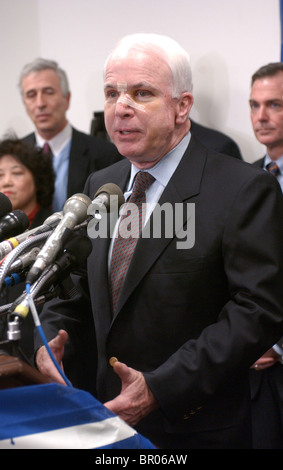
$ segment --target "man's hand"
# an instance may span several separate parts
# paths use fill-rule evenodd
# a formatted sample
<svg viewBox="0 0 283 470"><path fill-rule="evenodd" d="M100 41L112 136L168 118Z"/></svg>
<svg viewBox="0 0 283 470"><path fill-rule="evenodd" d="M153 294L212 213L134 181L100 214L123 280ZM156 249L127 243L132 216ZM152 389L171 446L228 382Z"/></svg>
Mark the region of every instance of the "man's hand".
<svg viewBox="0 0 283 470"><path fill-rule="evenodd" d="M278 354L276 352L273 348L271 348L257 361L253 364L252 368L256 370L262 370L270 367L277 363L281 358L282 357Z"/></svg>
<svg viewBox="0 0 283 470"><path fill-rule="evenodd" d="M147 385L142 373L126 366L125 364L116 361L113 367L116 374L120 377L122 384L121 393L114 399L105 403L104 406L116 414L128 424L132 426L136 425L142 418L146 416L152 411L158 407L158 403Z"/></svg>
<svg viewBox="0 0 283 470"><path fill-rule="evenodd" d="M47 376L56 382L57 382L66 386L65 382L56 368L44 345L38 351L36 355L36 363L38 368L42 374ZM64 347L68 339L68 334L65 330L60 330L57 336L52 340L48 343L51 350L55 358L59 365L63 371L62 365L62 361L64 354Z"/></svg>

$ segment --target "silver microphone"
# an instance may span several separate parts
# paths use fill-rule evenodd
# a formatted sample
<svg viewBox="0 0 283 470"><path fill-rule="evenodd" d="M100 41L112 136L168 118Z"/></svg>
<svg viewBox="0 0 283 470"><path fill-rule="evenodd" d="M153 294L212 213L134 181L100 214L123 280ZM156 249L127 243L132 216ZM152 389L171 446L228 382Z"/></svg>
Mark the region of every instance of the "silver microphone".
<svg viewBox="0 0 283 470"><path fill-rule="evenodd" d="M64 241L77 224L82 223L87 217L87 210L91 202L90 198L84 194L79 193L72 196L66 202L63 209L63 217L44 245L41 249L36 259L27 276L26 282L30 284L34 283L35 281L47 266L53 262L63 245Z"/></svg>
<svg viewBox="0 0 283 470"><path fill-rule="evenodd" d="M92 202L91 203L91 208L92 212L96 210L102 210L106 209L108 213L111 209L110 204L111 200L111 196L117 196L118 208L125 202L123 193L119 186L113 183L107 183L100 187L95 194Z"/></svg>

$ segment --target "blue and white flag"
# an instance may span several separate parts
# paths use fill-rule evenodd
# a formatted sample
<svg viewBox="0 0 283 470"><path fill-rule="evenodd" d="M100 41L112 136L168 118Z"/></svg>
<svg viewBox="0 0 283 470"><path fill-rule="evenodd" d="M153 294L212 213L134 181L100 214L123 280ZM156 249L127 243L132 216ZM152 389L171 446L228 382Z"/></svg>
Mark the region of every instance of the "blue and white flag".
<svg viewBox="0 0 283 470"><path fill-rule="evenodd" d="M4 390L0 390L0 449L155 449L154 445L106 408L90 394L84 391L55 384L35 385Z"/></svg>

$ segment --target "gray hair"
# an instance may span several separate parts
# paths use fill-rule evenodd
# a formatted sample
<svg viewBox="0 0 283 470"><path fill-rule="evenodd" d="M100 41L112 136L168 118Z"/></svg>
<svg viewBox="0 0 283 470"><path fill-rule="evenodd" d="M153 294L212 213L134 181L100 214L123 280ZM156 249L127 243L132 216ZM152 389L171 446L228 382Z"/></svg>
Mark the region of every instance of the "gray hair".
<svg viewBox="0 0 283 470"><path fill-rule="evenodd" d="M189 55L177 42L169 37L157 34L138 33L136 34L128 35L120 40L114 50L111 52L106 61L104 69L104 73L110 59L120 54L124 54L133 49L145 52L154 51L163 57L170 69L172 74L172 94L173 98L178 98L184 92L192 92L192 74Z"/></svg>
<svg viewBox="0 0 283 470"><path fill-rule="evenodd" d="M37 58L32 62L25 65L21 72L19 82L19 87L22 94L22 80L30 74L44 70L54 70L57 74L59 78L62 92L66 98L70 92L68 79L65 71L58 66L57 62L41 58Z"/></svg>

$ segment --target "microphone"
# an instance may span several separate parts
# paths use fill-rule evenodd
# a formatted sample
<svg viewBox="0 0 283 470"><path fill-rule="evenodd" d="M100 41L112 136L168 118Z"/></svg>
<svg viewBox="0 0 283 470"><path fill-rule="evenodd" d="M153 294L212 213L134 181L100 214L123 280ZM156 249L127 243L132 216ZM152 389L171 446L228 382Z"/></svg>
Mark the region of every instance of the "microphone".
<svg viewBox="0 0 283 470"><path fill-rule="evenodd" d="M2 259L21 243L32 236L34 236L51 231L54 227L58 225L63 216L63 212L56 212L50 216L45 220L43 225L40 226L25 232L15 237L10 238L0 243L0 259Z"/></svg>
<svg viewBox="0 0 283 470"><path fill-rule="evenodd" d="M29 224L29 220L27 215L21 210L17 209L16 211L10 212L4 216L0 220L0 240L1 242L5 240L9 237L13 237L23 232L28 228Z"/></svg>
<svg viewBox="0 0 283 470"><path fill-rule="evenodd" d="M41 293L44 287L50 288L51 285L60 284L60 292L58 296L63 299L69 299L73 297L77 294L77 291L72 280L69 276L72 273L77 274L75 273L81 274L82 270L86 267L86 262L88 257L92 250L92 244L89 238L85 234L84 236L77 234L67 241L63 253L59 259L54 262L51 266L47 268L47 272L42 274L42 279L38 279L38 287L33 290L32 288L33 296L37 290Z"/></svg>
<svg viewBox="0 0 283 470"><path fill-rule="evenodd" d="M77 291L70 276L71 272L76 273L76 269L80 274L80 269L84 268L88 257L92 249L92 244L89 238L85 235L81 235L77 233L67 242L61 257L45 270L40 277L31 287L30 292L32 296L36 300L38 295L43 296L49 295L53 298L51 285L56 291L56 295L63 299L69 299L76 295ZM24 292L14 303L9 306L10 313L23 319L27 316L29 311L28 306L27 297ZM48 297L45 301L49 301ZM46 293L46 288L49 291ZM57 286L59 285L59 290Z"/></svg>
<svg viewBox="0 0 283 470"><path fill-rule="evenodd" d="M14 273L24 269L34 262L35 261L40 250L40 248L35 246L29 251L18 257L11 265L8 271L8 274Z"/></svg>
<svg viewBox="0 0 283 470"><path fill-rule="evenodd" d="M4 216L9 212L12 211L12 204L10 200L5 194L1 193L0 194L0 218Z"/></svg>
<svg viewBox="0 0 283 470"><path fill-rule="evenodd" d="M39 276L47 266L53 262L62 247L64 242L76 225L84 221L87 217L87 210L91 202L90 198L84 194L78 193L69 198L66 202L63 209L63 217L40 251L35 262L29 272L26 281L28 284L32 284Z"/></svg>
<svg viewBox="0 0 283 470"><path fill-rule="evenodd" d="M106 209L107 211L111 210L110 204L111 200L110 201L110 196L116 196L118 199L118 209L125 202L123 193L119 186L113 183L107 183L99 188L95 194L92 202L90 207L92 211L95 210L102 210Z"/></svg>

